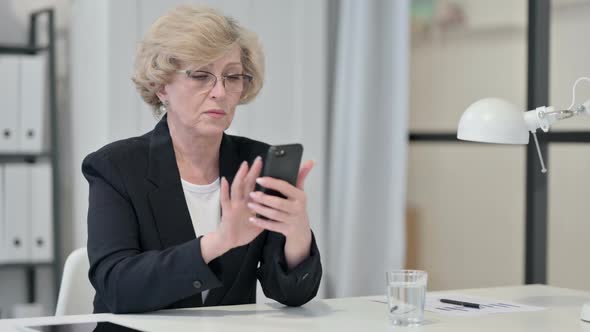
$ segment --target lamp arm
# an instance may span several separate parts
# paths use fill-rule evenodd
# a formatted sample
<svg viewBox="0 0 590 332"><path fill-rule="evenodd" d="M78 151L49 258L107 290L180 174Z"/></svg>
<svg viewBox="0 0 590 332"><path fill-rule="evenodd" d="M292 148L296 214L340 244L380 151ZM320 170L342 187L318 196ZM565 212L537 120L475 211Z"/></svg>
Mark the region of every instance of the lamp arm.
<svg viewBox="0 0 590 332"><path fill-rule="evenodd" d="M589 116L590 114L590 100L588 100L582 104L572 111L573 112L575 116Z"/></svg>
<svg viewBox="0 0 590 332"><path fill-rule="evenodd" d="M537 137L535 132L531 132L533 136L535 143L541 166L541 171L542 173L546 173L547 172L547 168L545 166L543 158L538 141Z"/></svg>
<svg viewBox="0 0 590 332"><path fill-rule="evenodd" d="M527 127L532 133L536 132L536 129L541 128L544 132L548 132L551 126L556 122L565 119L570 118L579 114L574 111L568 110L557 110L552 106L547 107L543 106L534 110L528 111L524 113L524 117ZM590 111L588 113L590 116Z"/></svg>
<svg viewBox="0 0 590 332"><path fill-rule="evenodd" d="M546 173L547 172L536 134L536 129L541 128L544 132L548 132L552 124L562 119L572 117L574 112L568 111L555 111L553 106L547 107L543 106L530 111L525 112L523 116L527 127L533 136L536 148L539 158L541 166L541 173Z"/></svg>
<svg viewBox="0 0 590 332"><path fill-rule="evenodd" d="M552 115L555 108L542 106L530 111L524 112L524 118L526 125L528 129L531 133L535 133L537 128L541 128L544 132L548 131L551 125L557 121L556 117Z"/></svg>
<svg viewBox="0 0 590 332"><path fill-rule="evenodd" d="M534 110L525 112L524 118L529 131L534 134L537 128L541 128L545 132L547 132L552 124L560 120L566 119L571 117L584 115L586 116L590 115L590 100L588 100L574 109L573 108L575 104L576 94L576 86L582 81L590 82L590 78L586 77L579 77L574 83L572 90L572 101L570 106L565 110L555 110L553 106L545 107L539 107Z"/></svg>
<svg viewBox="0 0 590 332"><path fill-rule="evenodd" d="M578 84L582 81L585 81L590 82L590 78L586 77L579 77L574 83L572 89L572 100L570 106L566 109L570 110L574 107L576 98L576 88ZM588 107L590 100L588 100L577 109L576 111L583 107L583 105L586 109L586 114L588 114Z"/></svg>
<svg viewBox="0 0 590 332"><path fill-rule="evenodd" d="M536 134L536 129L541 128L544 132L548 132L552 124L558 121L578 115L575 111L567 110L556 110L551 106L547 107L543 106L524 113L524 119L528 129L532 133L542 169L541 170L543 174L547 172ZM587 109L585 105L581 105L584 107L584 111L578 114L590 114L590 102L589 100Z"/></svg>

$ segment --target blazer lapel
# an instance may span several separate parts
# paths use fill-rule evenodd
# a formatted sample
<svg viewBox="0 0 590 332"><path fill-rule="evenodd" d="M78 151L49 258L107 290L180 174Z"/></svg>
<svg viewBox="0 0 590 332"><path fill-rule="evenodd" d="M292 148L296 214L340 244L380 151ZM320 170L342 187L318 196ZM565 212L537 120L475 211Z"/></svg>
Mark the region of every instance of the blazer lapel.
<svg viewBox="0 0 590 332"><path fill-rule="evenodd" d="M164 248L184 243L196 238L190 215L182 187L178 169L167 122L167 118L165 115L154 129L150 144L148 174L148 180L152 182L156 187L154 191L150 192L148 196L162 244Z"/></svg>
<svg viewBox="0 0 590 332"><path fill-rule="evenodd" d="M220 172L220 176L225 177L228 181L231 184L238 169L243 160L240 156L240 152L238 147L235 143L231 136L224 134L223 135L220 147L220 162L219 166Z"/></svg>

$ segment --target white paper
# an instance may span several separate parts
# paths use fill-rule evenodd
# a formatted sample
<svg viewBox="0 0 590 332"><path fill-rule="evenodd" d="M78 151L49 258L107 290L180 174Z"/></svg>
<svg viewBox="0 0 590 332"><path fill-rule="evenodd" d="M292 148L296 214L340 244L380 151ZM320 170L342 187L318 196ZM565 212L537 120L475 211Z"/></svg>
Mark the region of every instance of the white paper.
<svg viewBox="0 0 590 332"><path fill-rule="evenodd" d="M469 296L453 293L446 293L444 294L439 293L435 294L426 294L425 311L450 316L475 316L500 313L522 312L543 310L546 308L527 305L509 301L500 301L492 299ZM450 299L464 302L468 302L480 304L480 309L464 307L464 306L449 304L440 302L440 299Z"/></svg>

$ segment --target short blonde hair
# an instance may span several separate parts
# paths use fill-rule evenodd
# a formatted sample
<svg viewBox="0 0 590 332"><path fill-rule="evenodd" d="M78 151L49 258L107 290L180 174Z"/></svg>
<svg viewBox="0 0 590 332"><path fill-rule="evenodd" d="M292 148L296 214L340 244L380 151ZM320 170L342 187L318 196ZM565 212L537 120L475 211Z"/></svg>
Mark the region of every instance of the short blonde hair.
<svg viewBox="0 0 590 332"><path fill-rule="evenodd" d="M212 8L201 6L182 5L175 8L156 20L140 44L137 53L135 63L135 71L132 80L144 101L153 107L154 116L159 116L161 112L159 108L161 102L156 94L165 85L170 82L172 75L184 65L190 64L201 66L211 63L231 50L235 45L239 45L241 52L241 60L245 73L253 77L252 81L241 95L240 104L248 103L256 97L263 85L264 69L264 57L261 45L256 34L242 27L232 18L223 15Z"/></svg>

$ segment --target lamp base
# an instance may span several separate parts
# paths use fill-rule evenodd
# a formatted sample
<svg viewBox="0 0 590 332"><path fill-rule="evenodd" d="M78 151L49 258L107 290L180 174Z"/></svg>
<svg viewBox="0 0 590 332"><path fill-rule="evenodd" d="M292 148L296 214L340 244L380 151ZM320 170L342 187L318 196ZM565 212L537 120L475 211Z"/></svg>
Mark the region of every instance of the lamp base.
<svg viewBox="0 0 590 332"><path fill-rule="evenodd" d="M582 308L581 313L581 317L580 315L581 320L585 322L590 323L590 303L585 303Z"/></svg>

